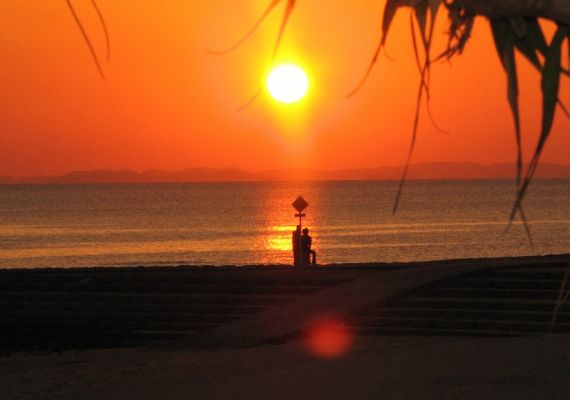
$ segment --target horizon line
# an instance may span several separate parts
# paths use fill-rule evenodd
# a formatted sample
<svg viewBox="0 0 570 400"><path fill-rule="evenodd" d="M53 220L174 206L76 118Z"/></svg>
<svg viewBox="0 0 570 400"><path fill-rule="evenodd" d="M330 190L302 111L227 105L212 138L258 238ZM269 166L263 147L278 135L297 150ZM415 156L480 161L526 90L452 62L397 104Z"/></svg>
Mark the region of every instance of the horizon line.
<svg viewBox="0 0 570 400"><path fill-rule="evenodd" d="M139 171L126 168L118 169L75 170L61 175L37 175L20 177L0 176L0 184L71 184L146 183L252 182L347 181L396 181L401 179L400 170L404 165L369 168L350 168L331 170L312 168L280 168L259 170L254 172L237 167L191 167L175 170L165 170L151 169ZM427 162L412 164L408 181L441 180L511 180L516 178L514 163L498 163L486 165L472 162ZM547 169L537 174L537 179L559 179L570 178L570 165L544 162L540 165ZM460 168L446 169L449 165Z"/></svg>
<svg viewBox="0 0 570 400"><path fill-rule="evenodd" d="M161 172L172 173L183 172L189 170L216 170L220 171L229 170L236 170L252 174L257 174L265 172L306 171L329 173L352 171L370 171L388 168L404 168L406 164L399 164L397 165L388 165L372 167L348 167L331 169L315 167L280 167L256 169L252 170L246 168L235 166L223 166L219 167L207 166L193 166L171 169L161 169L157 168L139 169L124 167L110 168L104 167L98 167L90 169L76 169L65 172L57 173L37 173L29 175L21 175L17 176L8 174L0 174L0 178L21 179L44 178L55 178L64 177L71 174L83 173L106 172L132 172L138 174L143 174L151 172ZM483 167L487 168L499 166L516 166L516 162L499 162L486 164L470 161L430 161L426 162L409 163L410 167L423 165L446 164L459 164ZM545 161L538 165L546 165L570 168L570 164L565 164ZM531 163L525 162L523 166Z"/></svg>

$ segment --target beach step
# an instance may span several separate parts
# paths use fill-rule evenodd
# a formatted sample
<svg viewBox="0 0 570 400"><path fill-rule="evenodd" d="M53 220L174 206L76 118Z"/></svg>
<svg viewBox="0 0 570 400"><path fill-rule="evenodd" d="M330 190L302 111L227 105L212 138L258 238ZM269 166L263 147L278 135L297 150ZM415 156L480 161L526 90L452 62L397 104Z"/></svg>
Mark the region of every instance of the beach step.
<svg viewBox="0 0 570 400"><path fill-rule="evenodd" d="M417 335L504 336L533 335L545 334L550 331L553 311L557 306L560 287L569 264L558 262L537 267L532 265L496 267L472 271L427 284L403 294L366 307L352 314L348 320L349 327L356 333L363 335L382 335L405 334ZM570 302L567 301L559 307L552 331L556 333L570 333Z"/></svg>
<svg viewBox="0 0 570 400"><path fill-rule="evenodd" d="M444 309L432 308L405 308L392 307L381 309L372 314L370 313L360 316L353 316L352 321L357 322L362 325L372 325L377 324L378 319L385 318L408 318L431 319L441 318L445 320L456 320L460 319L510 321L550 322L552 317L552 310L546 311L511 310L455 308ZM570 308L566 309L558 313L557 321L562 322L570 322Z"/></svg>
<svg viewBox="0 0 570 400"><path fill-rule="evenodd" d="M357 335L366 336L433 336L456 337L515 337L528 335L527 332L505 331L500 331L468 329L445 329L429 328L425 329L417 327L410 328L404 327L386 327L364 328L360 328L353 330Z"/></svg>
<svg viewBox="0 0 570 400"><path fill-rule="evenodd" d="M293 336L311 317L336 313L346 318L349 328L359 335L509 336L538 335L549 331L561 281L568 264L543 262L540 266L532 264L497 266L467 266L460 272L453 266L433 265L424 273L421 265L354 268L345 266L340 268L296 269L283 267L195 268L115 268L32 270L0 270L0 351L53 349L58 350L109 347L143 346L181 340L184 345L204 346L208 343L232 347L271 342L275 338ZM570 303L560 306L553 332L570 333Z"/></svg>
<svg viewBox="0 0 570 400"><path fill-rule="evenodd" d="M83 348L142 346L186 337L281 306L299 298L353 279L350 274L319 274L314 271L294 271L290 268L230 268L115 268L28 270L0 270L0 351L54 349L59 350Z"/></svg>
<svg viewBox="0 0 570 400"><path fill-rule="evenodd" d="M144 283L102 284L98 282L92 282L77 283L69 282L65 283L21 282L10 283L6 282L0 282L0 292L4 293L21 292L64 292L69 294L76 293L119 293L126 294L133 293L137 294L150 293L191 293L195 295L207 294L212 295L220 294L229 295L294 295L311 293L318 289L321 285L260 285L249 282L247 286L236 284L232 285L208 284L201 285L196 283L188 284L170 284Z"/></svg>
<svg viewBox="0 0 570 400"><path fill-rule="evenodd" d="M438 317L421 318L399 317L374 318L374 320L359 324L359 327L374 328L382 328L386 327L397 328L404 327L408 328L435 329L455 329L481 331L490 331L494 332L498 331L536 333L541 333L548 330L550 321L535 321L503 319L465 318L447 318L438 316ZM558 322L554 327L553 332L557 332L570 333L570 322Z"/></svg>
<svg viewBox="0 0 570 400"><path fill-rule="evenodd" d="M483 298L441 297L421 297L401 298L388 300L385 304L375 307L378 309L403 307L402 308L414 309L432 308L441 310L446 309L468 310L469 309L491 310L520 311L540 311L551 312L555 306L555 301L551 300L518 298L520 299L498 299L494 298L488 299ZM565 303L560 307L560 311L570 311L570 304Z"/></svg>
<svg viewBox="0 0 570 400"><path fill-rule="evenodd" d="M484 289L502 289L535 290L539 289L544 290L559 290L563 276L561 275L556 279L539 279L541 280L525 278L487 278L467 278L462 280L452 281L448 283L448 288L452 289L461 288Z"/></svg>
<svg viewBox="0 0 570 400"><path fill-rule="evenodd" d="M20 284L50 284L63 285L67 284L112 285L125 285L129 288L145 285L145 287L162 287L173 286L177 287L186 285L203 286L232 285L241 286L246 283L252 286L304 286L313 287L328 286L342 280L350 279L350 274L344 274L340 277L331 277L321 276L310 270L292 272L292 268L286 267L221 267L217 268L197 267L158 267L120 268L107 267L103 268L51 269L6 269L0 270L1 278L0 285L7 287Z"/></svg>
<svg viewBox="0 0 570 400"><path fill-rule="evenodd" d="M434 297L457 298L473 298L496 299L540 299L555 300L558 294L558 290L550 289L546 290L538 288L534 289L502 288L501 289L475 288L468 287L464 288L445 287L443 288L432 289L431 293Z"/></svg>
<svg viewBox="0 0 570 400"><path fill-rule="evenodd" d="M144 302L158 304L181 304L204 305L256 305L260 306L279 305L291 300L292 296L284 296L246 295L242 296L221 294L217 295L205 294L189 294L185 292L177 293L159 293L147 292L138 294L127 293L85 292L77 292L71 293L63 291L49 292L32 292L0 292L0 302L8 302L12 303L21 302L33 302L40 305L45 302L58 302L62 304L91 304L95 303L112 304L132 304L135 308L139 302Z"/></svg>

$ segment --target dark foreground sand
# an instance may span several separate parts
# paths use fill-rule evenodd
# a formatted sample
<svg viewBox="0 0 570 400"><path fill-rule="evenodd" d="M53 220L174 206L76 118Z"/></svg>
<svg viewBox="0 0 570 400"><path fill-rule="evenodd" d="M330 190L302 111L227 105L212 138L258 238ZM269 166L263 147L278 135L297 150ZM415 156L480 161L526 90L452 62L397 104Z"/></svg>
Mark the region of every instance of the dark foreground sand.
<svg viewBox="0 0 570 400"><path fill-rule="evenodd" d="M539 399L570 399L570 335L549 335L503 338L490 337L394 336L357 337L345 353L333 358L317 357L298 339L279 340L270 345L251 339L250 331L255 331L266 338L280 337L289 332L279 325L290 326L307 310L325 310L331 303L358 306L367 299L376 301L378 296L388 296L421 283L457 273L457 269L485 268L515 262L511 260L481 260L455 264L448 262L434 263L431 273L427 268L386 270L380 274L356 272L362 278L303 298L264 314L220 327L218 334L220 339L230 337L229 341L219 340L219 346L190 346L184 342L141 348L73 351L40 354L18 353L0 358L0 399L272 399ZM538 266L543 260L536 258L516 261ZM568 255L555 258L566 262ZM207 335L215 336L215 330Z"/></svg>
<svg viewBox="0 0 570 400"><path fill-rule="evenodd" d="M312 355L297 341L271 346L262 346L237 350L167 350L147 349L105 350L51 354L41 356L21 355L0 359L0 392L4 399L293 399L568 399L570 391L570 336L544 336L525 338L462 338L382 337L359 339L345 355L332 359L321 359Z"/></svg>

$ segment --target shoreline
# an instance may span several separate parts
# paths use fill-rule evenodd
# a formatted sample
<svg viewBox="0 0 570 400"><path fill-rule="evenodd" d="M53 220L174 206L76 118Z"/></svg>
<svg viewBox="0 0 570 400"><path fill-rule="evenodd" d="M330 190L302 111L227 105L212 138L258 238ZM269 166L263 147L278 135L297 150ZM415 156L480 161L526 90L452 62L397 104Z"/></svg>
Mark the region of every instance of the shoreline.
<svg viewBox="0 0 570 400"><path fill-rule="evenodd" d="M540 264L544 262L570 262L570 253L518 256L487 257L475 258L443 259L420 261L392 262L367 262L319 264L315 267L294 267L288 264L247 264L219 265L205 264L195 265L189 264L155 265L151 264L129 265L86 266L56 267L18 267L14 268L6 267L0 267L0 271L64 271L68 270L95 271L99 270L106 271L142 270L153 271L181 270L185 269L192 270L263 270L267 269L274 270L311 270L360 269L389 269L426 267L439 265L463 267L476 265L497 266L504 264L523 266L527 264Z"/></svg>

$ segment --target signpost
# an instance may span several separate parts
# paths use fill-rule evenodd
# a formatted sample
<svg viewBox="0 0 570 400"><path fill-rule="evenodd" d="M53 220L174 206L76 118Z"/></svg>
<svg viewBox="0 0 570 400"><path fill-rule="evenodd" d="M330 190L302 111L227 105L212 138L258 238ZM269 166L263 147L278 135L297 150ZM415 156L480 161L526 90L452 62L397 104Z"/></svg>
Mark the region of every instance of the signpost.
<svg viewBox="0 0 570 400"><path fill-rule="evenodd" d="M293 216L300 218L299 219L299 232L303 231L302 230L302 218L307 215L301 212L309 205L301 196L297 196L299 197L291 205L299 212ZM298 243L298 266L302 265L302 247L301 234L299 234Z"/></svg>

